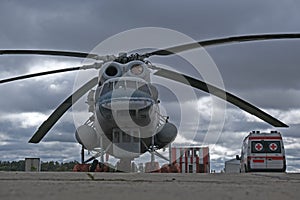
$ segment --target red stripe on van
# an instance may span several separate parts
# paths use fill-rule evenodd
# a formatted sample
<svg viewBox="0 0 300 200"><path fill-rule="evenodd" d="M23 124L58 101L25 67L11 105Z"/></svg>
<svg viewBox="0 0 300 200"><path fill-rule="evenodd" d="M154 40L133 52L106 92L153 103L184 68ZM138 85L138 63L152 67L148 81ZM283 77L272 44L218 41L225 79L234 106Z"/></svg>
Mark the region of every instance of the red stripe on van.
<svg viewBox="0 0 300 200"><path fill-rule="evenodd" d="M248 159L256 159L263 158L275 160L283 160L286 158L283 156L248 156ZM254 163L254 160L253 161Z"/></svg>
<svg viewBox="0 0 300 200"><path fill-rule="evenodd" d="M284 160L284 159L283 155L282 157L274 156L268 156L265 158L275 160Z"/></svg>
<svg viewBox="0 0 300 200"><path fill-rule="evenodd" d="M278 136L273 136L275 137L270 136L262 137L253 136L248 138L250 139L248 140L262 140L273 139L282 140L282 137Z"/></svg>
<svg viewBox="0 0 300 200"><path fill-rule="evenodd" d="M264 163L264 160L253 160L254 163Z"/></svg>

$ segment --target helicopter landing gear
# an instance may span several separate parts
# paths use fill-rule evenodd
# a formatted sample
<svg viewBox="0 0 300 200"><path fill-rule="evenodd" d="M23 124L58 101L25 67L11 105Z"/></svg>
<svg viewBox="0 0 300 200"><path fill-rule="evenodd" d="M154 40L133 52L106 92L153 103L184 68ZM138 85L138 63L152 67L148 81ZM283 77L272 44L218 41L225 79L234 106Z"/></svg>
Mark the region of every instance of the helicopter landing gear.
<svg viewBox="0 0 300 200"><path fill-rule="evenodd" d="M99 161L95 159L95 161L94 159L90 167L89 171L91 172L95 172L97 167L99 163Z"/></svg>

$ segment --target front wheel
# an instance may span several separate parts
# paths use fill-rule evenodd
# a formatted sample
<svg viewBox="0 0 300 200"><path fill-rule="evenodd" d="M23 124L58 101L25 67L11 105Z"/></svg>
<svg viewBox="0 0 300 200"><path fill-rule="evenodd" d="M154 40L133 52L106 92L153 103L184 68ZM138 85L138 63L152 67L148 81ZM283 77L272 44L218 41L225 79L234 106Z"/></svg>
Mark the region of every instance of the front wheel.
<svg viewBox="0 0 300 200"><path fill-rule="evenodd" d="M249 172L247 168L246 164L245 164L241 166L240 171L241 173L245 173Z"/></svg>
<svg viewBox="0 0 300 200"><path fill-rule="evenodd" d="M95 159L91 165L90 168L89 172L90 171L91 172L95 172L96 169L99 162L99 161Z"/></svg>

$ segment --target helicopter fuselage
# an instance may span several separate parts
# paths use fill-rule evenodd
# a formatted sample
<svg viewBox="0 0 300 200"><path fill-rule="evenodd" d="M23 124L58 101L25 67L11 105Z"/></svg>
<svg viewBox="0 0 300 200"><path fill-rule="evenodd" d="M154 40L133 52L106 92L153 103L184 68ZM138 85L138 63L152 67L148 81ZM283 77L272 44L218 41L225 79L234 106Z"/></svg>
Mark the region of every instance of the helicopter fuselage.
<svg viewBox="0 0 300 200"><path fill-rule="evenodd" d="M150 82L150 71L144 62L140 61L135 61L123 64L113 62L106 65L99 71L98 85L96 90L93 94L92 109L88 109L93 112L94 118L93 128L96 135L91 137L86 140L89 144L93 143L93 145L85 145L82 139L78 141L86 147L92 148L99 147L103 149L108 153L118 158L135 158L152 148L160 149L164 147L175 139L177 132L177 128L166 120L160 113L157 88ZM78 137L78 130L76 138L84 138L87 134L83 133Z"/></svg>

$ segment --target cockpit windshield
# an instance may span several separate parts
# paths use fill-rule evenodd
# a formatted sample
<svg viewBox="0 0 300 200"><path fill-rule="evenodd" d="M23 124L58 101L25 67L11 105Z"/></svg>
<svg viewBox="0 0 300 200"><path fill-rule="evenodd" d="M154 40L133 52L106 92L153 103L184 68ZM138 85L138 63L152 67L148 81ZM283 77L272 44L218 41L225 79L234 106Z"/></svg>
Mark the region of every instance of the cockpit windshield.
<svg viewBox="0 0 300 200"><path fill-rule="evenodd" d="M114 89L132 89L136 90L141 91L150 95L151 95L150 89L148 84L147 83L136 80L115 80L113 81L109 81L103 84L102 90L101 91L101 95L103 95L110 91L111 91Z"/></svg>

